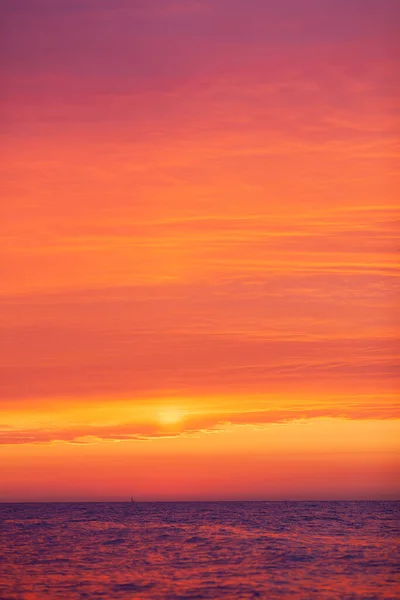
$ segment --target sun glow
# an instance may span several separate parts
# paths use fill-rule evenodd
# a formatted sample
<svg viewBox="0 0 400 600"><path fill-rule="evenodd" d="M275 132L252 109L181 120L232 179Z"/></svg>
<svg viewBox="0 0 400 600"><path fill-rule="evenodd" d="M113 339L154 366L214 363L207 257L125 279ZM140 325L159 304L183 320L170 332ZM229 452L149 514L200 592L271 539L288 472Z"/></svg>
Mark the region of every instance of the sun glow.
<svg viewBox="0 0 400 600"><path fill-rule="evenodd" d="M172 409L166 409L158 413L158 418L159 422L163 425L168 425L175 424L181 421L184 415L182 411L176 409L170 408Z"/></svg>

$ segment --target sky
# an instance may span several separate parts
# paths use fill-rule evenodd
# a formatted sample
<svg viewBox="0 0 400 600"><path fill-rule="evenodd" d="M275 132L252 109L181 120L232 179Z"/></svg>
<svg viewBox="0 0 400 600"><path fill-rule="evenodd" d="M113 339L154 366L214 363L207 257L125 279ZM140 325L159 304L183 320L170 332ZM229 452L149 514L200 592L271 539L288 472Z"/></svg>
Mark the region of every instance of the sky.
<svg viewBox="0 0 400 600"><path fill-rule="evenodd" d="M379 499L400 497L399 457L398 312L399 145L398 0L1 0L0 101L1 284L0 501L91 500L195 500L210 499Z"/></svg>

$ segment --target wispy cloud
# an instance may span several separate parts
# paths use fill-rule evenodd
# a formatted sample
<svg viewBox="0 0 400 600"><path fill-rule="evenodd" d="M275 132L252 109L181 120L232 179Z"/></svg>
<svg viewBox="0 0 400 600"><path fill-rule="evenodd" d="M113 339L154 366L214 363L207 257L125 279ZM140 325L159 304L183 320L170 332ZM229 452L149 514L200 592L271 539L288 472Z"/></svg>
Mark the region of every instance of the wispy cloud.
<svg viewBox="0 0 400 600"><path fill-rule="evenodd" d="M144 423L128 422L111 425L95 425L87 424L79 426L18 428L7 425L0 425L0 444L44 444L61 441L71 443L90 444L105 441L147 441L153 439L195 435L201 432L215 433L223 430L228 426L238 426L242 425L263 426L273 424L324 418L336 418L352 420L382 420L400 418L400 414L393 403L381 405L377 403L369 405L360 405L356 407L340 406L342 407L310 408L283 410L245 411L207 414L192 414L184 415L178 424L162 425L152 422Z"/></svg>

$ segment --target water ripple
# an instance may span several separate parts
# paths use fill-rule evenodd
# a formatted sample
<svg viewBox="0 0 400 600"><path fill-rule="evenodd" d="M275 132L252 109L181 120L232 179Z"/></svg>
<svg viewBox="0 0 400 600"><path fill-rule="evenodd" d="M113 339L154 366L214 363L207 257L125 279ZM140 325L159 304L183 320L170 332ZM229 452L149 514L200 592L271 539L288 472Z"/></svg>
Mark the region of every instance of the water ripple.
<svg viewBox="0 0 400 600"><path fill-rule="evenodd" d="M334 598L353 599L398 599L398 566L399 502L307 502L222 503L161 503L16 504L0 504L0 600L30 600L139 599L143 600L264 598L270 600L285 598L329 600Z"/></svg>

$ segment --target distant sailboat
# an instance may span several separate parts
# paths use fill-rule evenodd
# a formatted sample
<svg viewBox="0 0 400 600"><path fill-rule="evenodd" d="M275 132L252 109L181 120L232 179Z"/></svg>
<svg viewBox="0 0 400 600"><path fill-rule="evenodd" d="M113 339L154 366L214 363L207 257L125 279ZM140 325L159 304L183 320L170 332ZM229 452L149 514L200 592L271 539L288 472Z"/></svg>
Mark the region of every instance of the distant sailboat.
<svg viewBox="0 0 400 600"><path fill-rule="evenodd" d="M135 501L132 495L131 497L130 503L131 501L131 503L135 503Z"/></svg>

